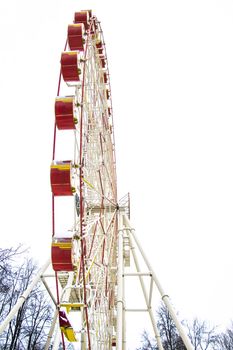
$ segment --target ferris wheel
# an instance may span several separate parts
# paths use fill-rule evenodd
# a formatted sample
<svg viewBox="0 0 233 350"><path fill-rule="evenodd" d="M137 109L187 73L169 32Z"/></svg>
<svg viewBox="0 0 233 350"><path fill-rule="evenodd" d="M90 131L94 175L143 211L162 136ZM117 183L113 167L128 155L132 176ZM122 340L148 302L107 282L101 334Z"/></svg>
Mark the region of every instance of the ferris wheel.
<svg viewBox="0 0 233 350"><path fill-rule="evenodd" d="M116 263L117 215L118 208L117 199L114 132L113 127L111 93L107 57L102 29L96 17L92 15L92 10L75 12L74 23L69 25L66 45L61 55L61 69L58 86L58 93L55 100L55 121L52 164L51 171L53 237L52 242L52 263L57 279L64 288L61 295L57 292L57 301L59 305L59 321L61 330L66 339L71 342L80 341L85 343L84 347L103 349L115 342L110 330L114 320L114 310L116 275L112 268ZM70 197L72 204L73 219L66 232L62 232L56 219L57 206L66 206L68 202L66 197ZM59 158L56 149L59 142L59 134L68 133L73 145L73 149L68 160ZM71 321L73 314L78 314L79 320L79 327L74 328ZM63 95L62 86L62 79L71 91L69 95Z"/></svg>
<svg viewBox="0 0 233 350"><path fill-rule="evenodd" d="M51 256L45 264L38 272L33 281L25 291L0 327L0 333L4 331L38 281L42 280L55 306L55 312L44 350L58 349L61 341L63 350L69 344L73 344L73 349L88 350L126 350L126 312L146 312L149 316L159 350L163 349L154 313L155 292L159 292L160 297L168 309L188 350L193 348L169 300L168 295L164 291L130 223L129 197L125 196L119 202L117 195L115 144L110 80L105 42L101 25L90 9L74 13L74 22L68 26L66 43L60 59L61 65L57 93L55 97L55 118L52 157L50 169L50 177L52 196L52 223ZM127 307L126 288L126 278L139 280L139 288L134 289L132 294L137 294L140 289L144 299L145 307ZM55 277L55 287L50 287L45 280L46 277ZM54 272L49 275L45 273L51 264ZM143 262L143 268L139 265Z"/></svg>

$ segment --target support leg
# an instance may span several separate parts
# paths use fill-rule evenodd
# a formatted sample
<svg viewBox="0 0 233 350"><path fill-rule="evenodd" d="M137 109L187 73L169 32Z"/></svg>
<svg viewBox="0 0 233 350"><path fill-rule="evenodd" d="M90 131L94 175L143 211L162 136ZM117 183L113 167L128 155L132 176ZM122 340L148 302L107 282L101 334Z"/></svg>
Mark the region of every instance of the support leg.
<svg viewBox="0 0 233 350"><path fill-rule="evenodd" d="M116 349L118 350L122 350L123 340L123 240L122 221L122 217L123 216L119 215L119 219L118 244L118 264L117 283L117 287L118 285L117 292L117 328L116 345Z"/></svg>
<svg viewBox="0 0 233 350"><path fill-rule="evenodd" d="M143 278L140 274L138 275L142 290L144 297L145 302L147 307L151 322L154 333L157 343L159 350L164 350L162 344L161 339L156 323L151 307L146 290L145 284L144 283ZM138 273L142 272L140 270L139 264L135 250L133 246L132 239L129 233L128 234L130 243L130 247L133 257L135 266Z"/></svg>

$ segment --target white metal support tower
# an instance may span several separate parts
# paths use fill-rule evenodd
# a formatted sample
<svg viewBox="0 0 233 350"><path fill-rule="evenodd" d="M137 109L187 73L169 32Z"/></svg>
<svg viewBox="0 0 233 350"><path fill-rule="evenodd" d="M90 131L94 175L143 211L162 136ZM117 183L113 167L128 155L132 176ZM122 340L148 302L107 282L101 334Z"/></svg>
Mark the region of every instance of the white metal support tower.
<svg viewBox="0 0 233 350"><path fill-rule="evenodd" d="M159 349L162 350L163 348L159 332L156 324L155 313L152 302L154 294L158 291L161 299L166 306L187 349L188 350L194 349L181 323L178 318L176 313L171 303L168 295L163 289L153 269L136 235L135 229L131 225L128 216L125 212L120 210L119 213L119 223L118 246L118 268L117 279L118 283L117 310L117 350L123 349L125 348L124 335L126 332L124 320L124 314L127 312L133 312L137 313L142 312L146 312L150 319L154 334ZM132 277L137 278L140 283L141 291L143 295L145 308L127 308L127 302L123 297L125 294L124 290L125 280ZM143 261L146 270L141 270L139 261ZM149 285L145 283L145 277L149 278ZM124 271L124 265L127 266L127 272ZM130 265L132 265L133 271L129 270ZM135 289L132 293L136 293ZM131 264L129 263L133 260Z"/></svg>

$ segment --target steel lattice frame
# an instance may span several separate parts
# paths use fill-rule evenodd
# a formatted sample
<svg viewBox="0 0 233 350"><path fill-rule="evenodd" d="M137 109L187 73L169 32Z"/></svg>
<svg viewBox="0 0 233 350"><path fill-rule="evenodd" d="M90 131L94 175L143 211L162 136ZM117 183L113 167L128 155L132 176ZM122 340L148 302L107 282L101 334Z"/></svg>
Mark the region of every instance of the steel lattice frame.
<svg viewBox="0 0 233 350"><path fill-rule="evenodd" d="M79 53L79 61L81 69L80 81L76 84L68 84L75 92L76 117L78 121L77 128L73 131L74 145L74 152L72 162L75 165L72 170L72 182L80 202L79 214L75 209L74 221L72 229L73 239L76 243L77 266L70 279L64 280L64 273L57 272L57 277L66 291L58 299L58 306L68 310L67 304L75 312L79 312L81 316L81 324L79 329L74 330L80 332L82 340L90 349L108 349L112 343L113 332L115 291L116 277L111 267L116 265L117 213L117 198L114 139L111 96L106 52L102 30L100 24L95 17L91 17L87 31L86 29L84 51ZM56 223L56 200L53 195L53 222ZM55 131L53 162L55 159L57 131ZM102 42L101 56L96 44ZM54 227L54 235L56 238L56 232Z"/></svg>

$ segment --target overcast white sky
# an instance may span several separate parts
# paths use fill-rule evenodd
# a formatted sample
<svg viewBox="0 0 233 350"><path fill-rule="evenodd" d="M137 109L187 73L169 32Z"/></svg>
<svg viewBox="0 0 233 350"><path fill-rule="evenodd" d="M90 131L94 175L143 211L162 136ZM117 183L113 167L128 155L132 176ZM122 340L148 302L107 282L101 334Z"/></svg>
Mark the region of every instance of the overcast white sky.
<svg viewBox="0 0 233 350"><path fill-rule="evenodd" d="M232 255L233 211L233 63L233 4L231 0L215 0L115 1L103 0L93 1L53 0L45 1L0 1L0 26L1 52L0 56L1 122L0 133L1 171L0 175L1 187L0 203L1 207L1 246L8 246L22 242L32 247L34 257L43 260L50 249L51 231L51 211L49 169L52 153L53 122L54 118L53 110L58 78L60 55L65 43L67 26L73 19L73 13L79 9L92 8L102 24L106 41L111 77L116 142L119 198L129 191L131 195L132 222L155 270L182 317L189 318L196 316L224 325L233 317L233 259Z"/></svg>

